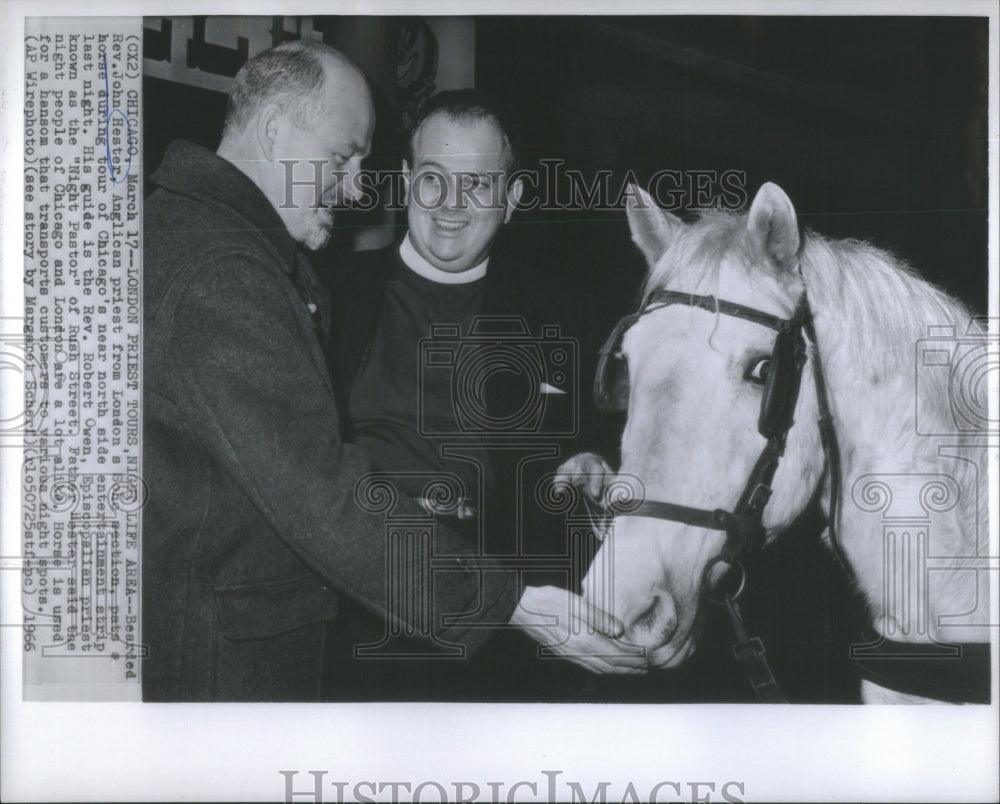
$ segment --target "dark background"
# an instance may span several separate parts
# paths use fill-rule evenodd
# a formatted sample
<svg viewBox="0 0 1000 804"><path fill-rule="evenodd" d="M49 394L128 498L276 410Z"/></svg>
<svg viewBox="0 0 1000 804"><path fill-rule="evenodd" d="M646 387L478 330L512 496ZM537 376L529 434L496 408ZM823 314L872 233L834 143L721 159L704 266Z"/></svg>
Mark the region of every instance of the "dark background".
<svg viewBox="0 0 1000 804"><path fill-rule="evenodd" d="M530 167L543 158L561 158L580 170L611 169L620 180L630 168L643 182L656 170L743 170L750 197L765 180L781 184L795 205L803 225L828 235L867 239L902 256L926 277L985 314L987 287L987 19L952 17L513 17L476 17L476 87L516 108L524 122L524 163ZM499 244L581 288L581 304L598 297L603 318L617 318L616 303L627 307L645 268L630 242L623 212L518 213ZM159 162L168 141L181 136L213 148L217 145L226 106L223 94L147 77L144 83L144 155L147 175ZM380 125L369 166L397 166L402 156L390 19L379 26L389 65L371 54L372 38L350 37L341 18L316 18L325 39L359 59L374 79ZM367 221L363 216L344 223L336 249L345 249L345 233Z"/></svg>
<svg viewBox="0 0 1000 804"><path fill-rule="evenodd" d="M987 22L986 18L582 17L479 17L475 22L476 87L518 109L525 123L524 162L528 168L544 158L558 158L585 172L609 168L619 184L631 168L642 182L658 169L744 171L750 198L763 181L777 181L793 200L803 225L828 235L865 239L898 254L924 275L983 314L987 306ZM846 649L864 617L833 558L816 543L817 522L807 521L748 564L749 585L743 604L750 630L764 638L776 673L792 701L857 701L858 685L847 663ZM632 306L646 266L630 240L623 211L518 212L495 247L559 280L593 326L584 336L591 349ZM482 668L495 700L677 701L686 700L751 700L747 685L729 655L729 627L715 611L700 650L686 668L641 679L596 678L555 661L530 677ZM144 83L144 143L147 172L158 163L168 142L179 135L215 148L222 125L225 99L221 94L147 77ZM369 40L361 60L376 87L379 131L371 166L397 166L402 155L391 18L377 24L386 39L374 55ZM378 213L338 217L338 237L316 263L322 272L334 271L359 227L379 223ZM316 19L327 41L359 56L341 18ZM604 418L594 449L613 456L621 421ZM584 366L584 389L593 374Z"/></svg>
<svg viewBox="0 0 1000 804"><path fill-rule="evenodd" d="M957 18L704 17L535 19L493 17L477 20L477 85L519 106L530 124L526 140L527 159L557 156L582 169L635 170L641 182L658 169L745 171L750 198L763 181L775 181L789 194L804 225L828 235L868 239L906 259L926 277L985 313L987 286L987 27L985 19ZM634 287L644 266L635 264L621 213L601 215L550 215L561 225L539 226L545 216L520 215L510 233L534 257L540 248L572 277L589 268L588 287Z"/></svg>

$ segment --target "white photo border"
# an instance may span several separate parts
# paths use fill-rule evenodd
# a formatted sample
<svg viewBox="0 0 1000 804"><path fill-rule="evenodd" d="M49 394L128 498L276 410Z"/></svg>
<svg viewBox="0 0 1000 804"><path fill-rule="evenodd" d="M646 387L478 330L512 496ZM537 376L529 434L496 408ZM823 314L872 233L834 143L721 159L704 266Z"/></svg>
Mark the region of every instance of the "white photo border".
<svg viewBox="0 0 1000 804"><path fill-rule="evenodd" d="M610 781L609 800L620 800L630 781L641 799L660 781L680 782L683 794L665 800L691 800L691 782L714 782L716 799L726 781L745 785L729 791L746 800L997 801L1000 703L971 707L794 706L790 707L615 705L316 704L309 705L84 703L22 701L19 573L8 563L3 565L0 657L2 661L2 799L6 801L284 800L284 770L297 771L295 790L310 786L309 770L325 771L324 801L337 801L334 781L346 782L345 797L357 782L434 781L453 792L453 783L503 781L502 801L515 781L535 782L539 797L522 787L522 796L542 801L548 772L561 771L560 784L575 780L589 796L600 781ZM909 14L989 16L989 205L990 319L998 318L998 14L991 2L762 2L728 3L599 2L553 0L504 4L504 13L578 14L583 13ZM21 254L24 61L24 16L79 16L85 5L73 2L3 2L0 22L3 129L0 133L0 204L3 271L0 316L15 319L21 315ZM267 14L279 7L288 14L493 14L497 6L481 2L308 2L201 1L169 3L169 14ZM1 562L19 555L20 455L2 449ZM106 0L92 7L103 16L146 16L168 12L165 2ZM997 556L998 469L996 450L991 454L991 555ZM997 416L997 390L994 373L990 416ZM994 637L992 659L995 687L999 653ZM7 377L2 393L22 393ZM992 619L998 621L995 588ZM426 800L438 800L430 788Z"/></svg>

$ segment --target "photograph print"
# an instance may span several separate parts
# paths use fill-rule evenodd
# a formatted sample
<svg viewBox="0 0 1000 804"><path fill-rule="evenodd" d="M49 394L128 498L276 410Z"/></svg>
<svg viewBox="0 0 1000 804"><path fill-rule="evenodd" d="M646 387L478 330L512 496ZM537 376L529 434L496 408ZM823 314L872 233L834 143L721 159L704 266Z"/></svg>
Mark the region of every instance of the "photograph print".
<svg viewBox="0 0 1000 804"><path fill-rule="evenodd" d="M987 406L992 332L988 328L987 17L514 16L144 17L142 34L143 324L142 696L144 701L647 703L990 703L992 622L987 460L999 426Z"/></svg>

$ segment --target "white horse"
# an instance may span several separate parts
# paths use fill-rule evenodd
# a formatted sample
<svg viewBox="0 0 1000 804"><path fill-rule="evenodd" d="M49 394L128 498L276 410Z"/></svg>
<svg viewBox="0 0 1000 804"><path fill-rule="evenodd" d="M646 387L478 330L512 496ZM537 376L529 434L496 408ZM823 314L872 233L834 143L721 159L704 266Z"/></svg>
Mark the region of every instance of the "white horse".
<svg viewBox="0 0 1000 804"><path fill-rule="evenodd" d="M778 360L787 386L791 351L778 356L776 329L792 327L800 348L801 387L787 396L789 430L777 438L785 444L762 515L761 542L768 542L790 524L816 494L829 515L834 490L835 544L826 531L823 539L842 556L868 605L874 636L851 648L875 671L862 673L864 702L967 700L943 687L989 684L990 613L987 514L986 374L997 367L986 336L965 307L918 277L891 255L865 243L800 233L795 210L779 186L764 184L746 213L707 213L691 225L660 209L639 189L627 205L630 228L649 265L643 306L619 328L621 353L627 365L627 417L618 479L638 479L650 508L620 507L584 582L584 595L623 621L626 640L644 648L653 667L676 667L695 649L706 590L737 563L738 553L718 561L728 543L724 519L747 497L746 483L768 441L761 433L762 395ZM583 487L589 470L611 472L600 459L588 453L570 460L561 471ZM823 396L832 416L831 447L825 450L817 422ZM722 511L721 525L710 526L704 516ZM817 355L825 391L816 385ZM696 514L669 515L681 507Z"/></svg>

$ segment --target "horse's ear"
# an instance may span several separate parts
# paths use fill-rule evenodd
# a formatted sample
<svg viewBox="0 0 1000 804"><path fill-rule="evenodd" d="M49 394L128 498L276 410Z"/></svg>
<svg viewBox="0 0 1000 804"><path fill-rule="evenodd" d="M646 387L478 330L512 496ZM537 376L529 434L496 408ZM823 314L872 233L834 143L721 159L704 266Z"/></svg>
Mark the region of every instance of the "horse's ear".
<svg viewBox="0 0 1000 804"><path fill-rule="evenodd" d="M760 242L765 252L779 269L786 270L795 268L795 260L800 244L800 239L796 213L792 204L785 192L776 184L768 182L762 185L752 203L748 217L748 229Z"/></svg>
<svg viewBox="0 0 1000 804"><path fill-rule="evenodd" d="M683 224L681 220L669 212L658 207L650 195L637 185L633 184L628 189L626 205L627 216L633 240L643 253L650 268L655 265L666 251L679 228Z"/></svg>

